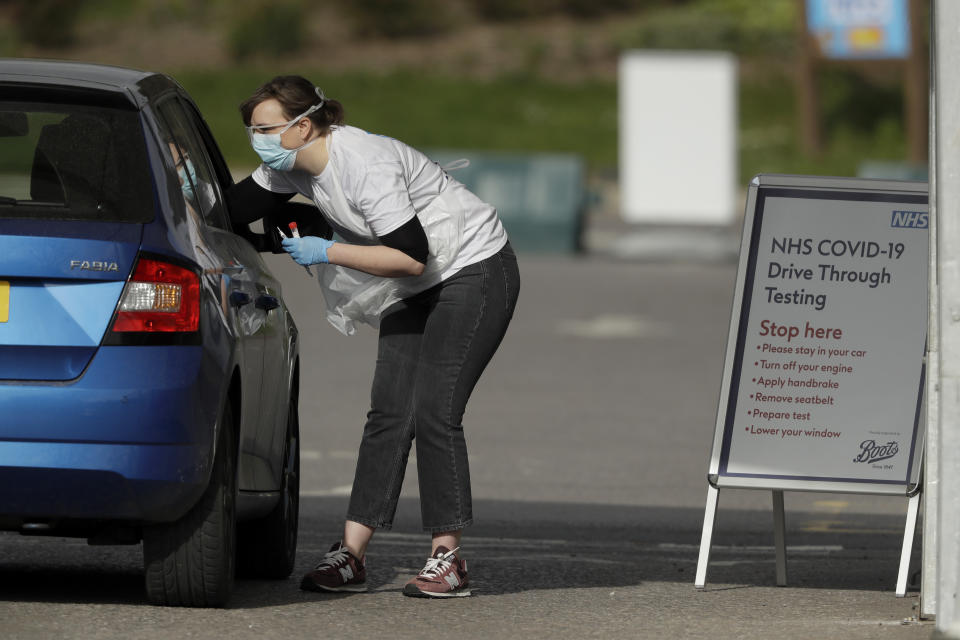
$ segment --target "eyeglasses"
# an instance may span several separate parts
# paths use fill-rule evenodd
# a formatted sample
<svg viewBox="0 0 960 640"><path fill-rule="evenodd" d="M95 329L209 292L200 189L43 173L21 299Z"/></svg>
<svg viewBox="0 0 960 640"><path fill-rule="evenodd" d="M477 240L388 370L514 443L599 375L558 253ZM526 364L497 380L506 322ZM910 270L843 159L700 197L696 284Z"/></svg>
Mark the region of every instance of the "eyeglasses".
<svg viewBox="0 0 960 640"><path fill-rule="evenodd" d="M306 111L289 121L275 124L253 125L245 127L250 142L253 143L253 136L256 134L264 134L269 131L279 127L283 127L276 135L281 135L303 118L322 108L326 101L325 95L319 87L315 87L315 92L320 99L318 103L310 107Z"/></svg>
<svg viewBox="0 0 960 640"><path fill-rule="evenodd" d="M246 126L245 128L250 142L253 143L255 134L265 134L279 127L284 127L277 133L281 135L293 126L297 122L304 116L300 116L291 121L277 124L257 125Z"/></svg>

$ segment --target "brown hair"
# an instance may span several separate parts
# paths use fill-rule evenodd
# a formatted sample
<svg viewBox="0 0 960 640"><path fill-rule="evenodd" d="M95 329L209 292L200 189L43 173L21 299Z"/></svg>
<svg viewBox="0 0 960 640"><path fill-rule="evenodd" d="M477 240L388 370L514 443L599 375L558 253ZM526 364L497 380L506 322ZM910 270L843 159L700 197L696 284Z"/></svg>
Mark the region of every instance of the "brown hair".
<svg viewBox="0 0 960 640"><path fill-rule="evenodd" d="M290 75L288 76L277 76L257 89L251 97L242 102L239 108L244 124L249 127L255 107L266 100L275 98L280 104L286 118L292 119L303 113L320 101L320 97L312 83L302 76ZM331 126L344 124L344 108L340 102L325 98L322 107L307 116L320 130L321 135L325 135Z"/></svg>

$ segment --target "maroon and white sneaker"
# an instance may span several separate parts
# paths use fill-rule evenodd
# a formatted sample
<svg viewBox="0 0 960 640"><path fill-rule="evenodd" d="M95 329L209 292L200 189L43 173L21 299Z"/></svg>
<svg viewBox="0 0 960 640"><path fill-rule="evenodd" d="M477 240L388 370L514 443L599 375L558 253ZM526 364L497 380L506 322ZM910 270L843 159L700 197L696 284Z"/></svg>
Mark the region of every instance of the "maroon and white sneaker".
<svg viewBox="0 0 960 640"><path fill-rule="evenodd" d="M367 592L365 562L355 556L340 542L336 542L314 570L306 574L301 581L301 589L313 591L348 592Z"/></svg>
<svg viewBox="0 0 960 640"><path fill-rule="evenodd" d="M442 598L471 596L466 561L459 558L455 554L459 547L449 551L446 547L440 546L435 551L433 557L428 558L425 566L416 577L407 582L403 589L403 594L407 596Z"/></svg>

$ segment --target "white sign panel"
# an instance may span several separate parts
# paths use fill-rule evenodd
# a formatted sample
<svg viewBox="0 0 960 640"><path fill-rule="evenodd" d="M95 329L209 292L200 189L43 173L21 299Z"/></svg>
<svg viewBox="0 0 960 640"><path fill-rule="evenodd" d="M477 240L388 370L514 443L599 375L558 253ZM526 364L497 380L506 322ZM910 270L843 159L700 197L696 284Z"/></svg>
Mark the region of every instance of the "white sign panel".
<svg viewBox="0 0 960 640"><path fill-rule="evenodd" d="M619 163L622 216L626 221L638 223L727 225L734 221L736 207L737 161L736 135L737 123L737 85L735 56L725 53L684 53L633 51L621 56L619 68Z"/></svg>
<svg viewBox="0 0 960 640"><path fill-rule="evenodd" d="M755 484L770 488L800 488L796 483L860 483L864 492L902 491L915 477L927 322L928 212L926 192L895 192L878 180L873 190L750 186L753 208L746 219L749 254L741 264L740 305L734 312L735 348L728 356L725 394L717 424L723 435L715 444L716 468L721 484Z"/></svg>

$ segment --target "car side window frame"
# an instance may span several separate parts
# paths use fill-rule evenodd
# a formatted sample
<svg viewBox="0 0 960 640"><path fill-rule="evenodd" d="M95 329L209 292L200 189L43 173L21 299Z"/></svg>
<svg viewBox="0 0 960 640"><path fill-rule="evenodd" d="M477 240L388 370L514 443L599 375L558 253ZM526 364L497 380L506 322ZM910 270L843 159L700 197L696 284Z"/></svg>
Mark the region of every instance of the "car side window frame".
<svg viewBox="0 0 960 640"><path fill-rule="evenodd" d="M224 196L229 188L233 185L234 181L224 158L206 122L191 99L180 96L181 103L187 116L197 133L209 160L220 189L220 193ZM225 196L222 199L226 221L225 229L233 231Z"/></svg>
<svg viewBox="0 0 960 640"><path fill-rule="evenodd" d="M170 138L169 142L175 145L181 157L188 156L193 163L195 171L203 174L198 176L195 183L193 176L187 176L197 197L196 203L199 216L207 226L231 231L226 213L225 200L219 183L220 179L213 167L203 139L198 133L187 109L177 95L171 94L158 101L156 105L156 111L160 125L164 130L163 135ZM208 186L210 190L210 203L205 202L199 192L197 182L200 188Z"/></svg>

